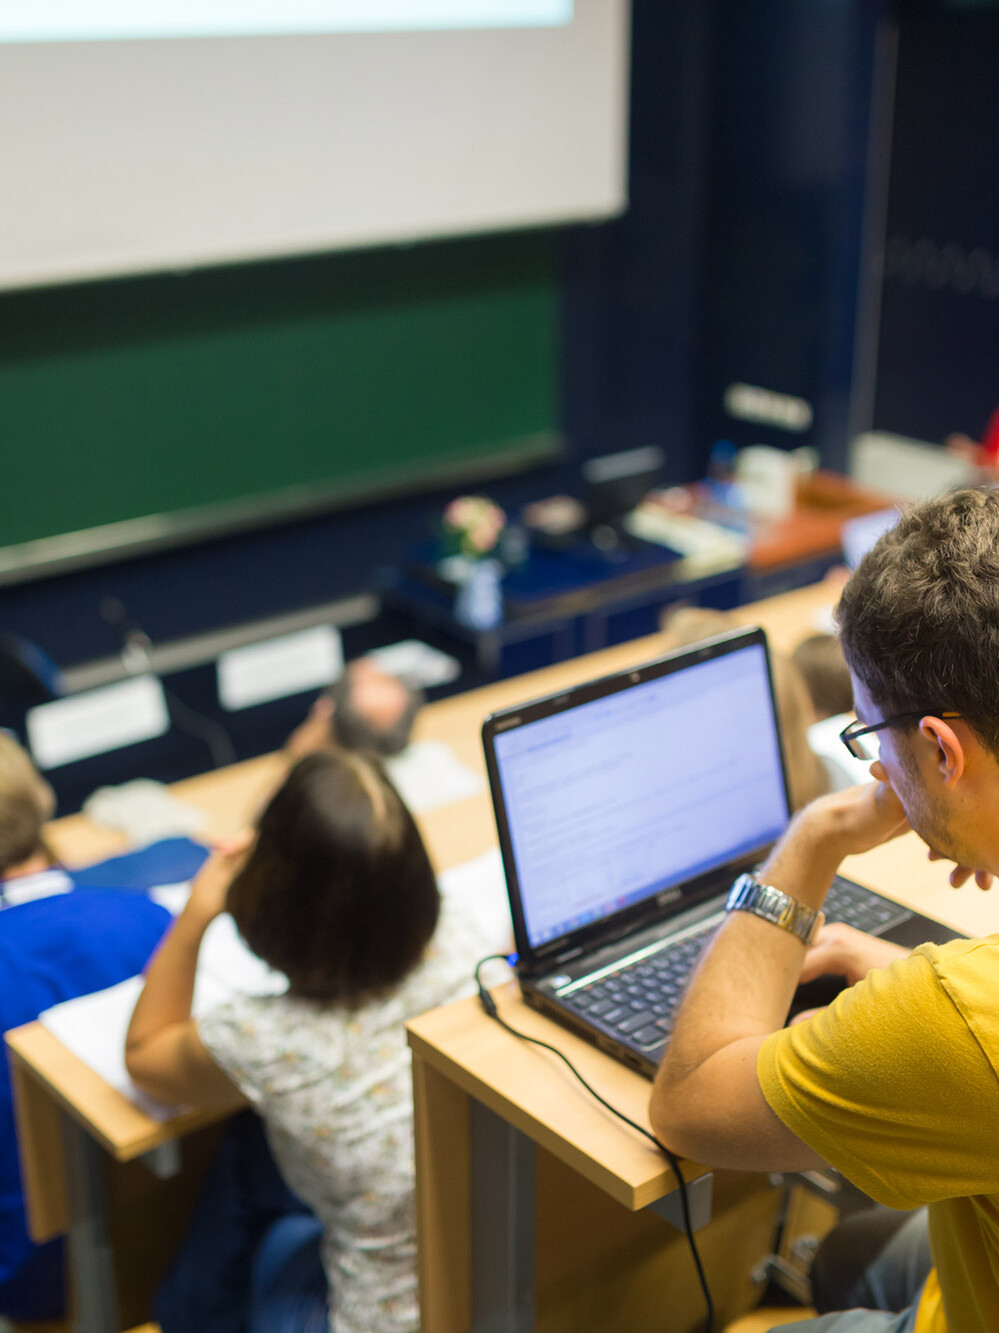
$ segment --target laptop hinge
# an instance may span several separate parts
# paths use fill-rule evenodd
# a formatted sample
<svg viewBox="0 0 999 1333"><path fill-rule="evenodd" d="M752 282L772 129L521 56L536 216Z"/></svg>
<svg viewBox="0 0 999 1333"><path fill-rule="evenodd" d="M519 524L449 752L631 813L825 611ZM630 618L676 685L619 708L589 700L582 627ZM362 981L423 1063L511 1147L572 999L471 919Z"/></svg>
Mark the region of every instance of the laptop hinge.
<svg viewBox="0 0 999 1333"><path fill-rule="evenodd" d="M535 954L525 969L532 974L544 974L575 959L595 957L625 940L634 939L638 941L651 932L662 933L664 919L653 911L643 917L590 940L585 944L549 954ZM719 890L713 885L711 891L707 891L683 910L670 919L671 927L683 931L703 918L713 915L719 908Z"/></svg>
<svg viewBox="0 0 999 1333"><path fill-rule="evenodd" d="M557 953L538 961L543 963L546 968L552 965L558 965L569 961L582 955L584 950L580 947L575 948Z"/></svg>

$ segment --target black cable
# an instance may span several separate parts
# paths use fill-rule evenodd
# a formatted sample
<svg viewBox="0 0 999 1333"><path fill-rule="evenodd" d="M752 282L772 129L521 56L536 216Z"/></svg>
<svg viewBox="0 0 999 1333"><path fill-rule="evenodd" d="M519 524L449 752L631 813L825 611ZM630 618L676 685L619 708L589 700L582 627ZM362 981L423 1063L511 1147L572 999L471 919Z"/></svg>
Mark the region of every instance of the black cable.
<svg viewBox="0 0 999 1333"><path fill-rule="evenodd" d="M206 743L216 768L237 762L237 754L232 738L222 724L195 710L178 698L176 694L161 682L171 720L179 730Z"/></svg>
<svg viewBox="0 0 999 1333"><path fill-rule="evenodd" d="M516 1029L500 1015L495 1001L481 981L481 969L487 962L498 960L511 964L516 961L516 955L490 954L476 964L474 976L480 1001L486 1014L513 1036L547 1050L559 1058L582 1085L602 1106L654 1144L665 1156L678 1182L684 1230L706 1306L705 1333L713 1333L715 1320L714 1306L703 1265L696 1242L692 1224L687 1184L683 1177L678 1159L655 1135L619 1110L594 1089L563 1052L551 1044Z"/></svg>
<svg viewBox="0 0 999 1333"><path fill-rule="evenodd" d="M121 660L130 676L147 671L159 681L167 704L171 722L182 732L206 744L215 767L219 768L236 762L237 754L232 738L222 723L190 707L168 688L152 664L153 643L149 635L130 616L122 601L113 595L102 599L99 608L100 616L121 635L122 643Z"/></svg>

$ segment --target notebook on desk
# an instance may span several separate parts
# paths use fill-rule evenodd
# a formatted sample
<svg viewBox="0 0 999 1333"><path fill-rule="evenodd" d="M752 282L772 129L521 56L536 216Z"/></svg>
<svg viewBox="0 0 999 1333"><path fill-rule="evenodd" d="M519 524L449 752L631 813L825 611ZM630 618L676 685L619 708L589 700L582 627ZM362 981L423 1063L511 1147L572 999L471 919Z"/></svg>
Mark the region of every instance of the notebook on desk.
<svg viewBox="0 0 999 1333"><path fill-rule="evenodd" d="M716 638L648 664L495 714L484 722L483 739L515 934L520 986L526 1002L580 1033L625 1063L651 1076L659 1063L671 1030L673 1008L705 941L720 921L733 878L761 862L790 818L787 787L769 658L763 630L751 629ZM954 938L954 931L840 877L827 897L826 915L907 945Z"/></svg>

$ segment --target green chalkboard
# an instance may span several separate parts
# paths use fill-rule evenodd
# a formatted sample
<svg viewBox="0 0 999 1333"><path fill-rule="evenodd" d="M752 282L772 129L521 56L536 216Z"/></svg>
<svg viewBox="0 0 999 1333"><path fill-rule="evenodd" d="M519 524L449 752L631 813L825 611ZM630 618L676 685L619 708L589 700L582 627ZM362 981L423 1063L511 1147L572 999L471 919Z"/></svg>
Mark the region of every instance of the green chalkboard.
<svg viewBox="0 0 999 1333"><path fill-rule="evenodd" d="M557 449L556 366L557 278L554 236L535 232L190 273L0 295L0 438L4 460L0 512L0 572L57 557L98 558L110 551L333 506L346 500L551 455Z"/></svg>

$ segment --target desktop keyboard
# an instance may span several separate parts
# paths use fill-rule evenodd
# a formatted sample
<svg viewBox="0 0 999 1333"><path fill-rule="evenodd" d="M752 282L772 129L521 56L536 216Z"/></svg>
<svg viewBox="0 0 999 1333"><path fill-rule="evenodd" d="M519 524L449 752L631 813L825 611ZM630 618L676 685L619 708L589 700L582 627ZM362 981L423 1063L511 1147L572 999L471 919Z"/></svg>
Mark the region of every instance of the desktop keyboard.
<svg viewBox="0 0 999 1333"><path fill-rule="evenodd" d="M720 914L674 942L665 942L662 948L597 979L587 985L559 996L572 1010L598 1023L646 1051L664 1044L672 1030L674 1010L703 947L721 920ZM828 921L844 922L869 933L883 933L909 916L909 910L838 876L829 890L824 909Z"/></svg>

